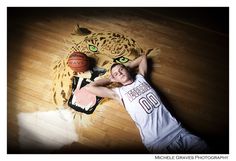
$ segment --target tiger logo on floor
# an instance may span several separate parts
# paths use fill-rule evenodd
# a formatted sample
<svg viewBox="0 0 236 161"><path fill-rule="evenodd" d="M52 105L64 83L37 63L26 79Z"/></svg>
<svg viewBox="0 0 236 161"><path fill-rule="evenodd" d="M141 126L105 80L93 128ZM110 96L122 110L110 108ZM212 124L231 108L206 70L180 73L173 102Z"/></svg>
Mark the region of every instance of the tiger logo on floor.
<svg viewBox="0 0 236 161"><path fill-rule="evenodd" d="M119 33L109 32L101 32L93 33L89 30L85 28L80 28L78 24L74 30L74 31L70 36L65 42L65 56L56 61L53 68L53 77L52 93L53 101L55 105L60 106L69 107L68 106L78 112L89 114L92 114L96 108L96 107L100 105L103 99L95 96L91 96L92 102L87 101L82 104L77 101L79 99L78 96L83 87L88 84L97 79L104 77L108 77L109 73L110 66L114 63L126 63L135 59L145 52L149 56L156 56L160 52L159 48L155 48L144 51L136 41L128 36ZM85 72L78 73L71 70L67 63L69 56L75 52L80 52L85 54L94 61L90 63L94 64L92 68Z"/></svg>

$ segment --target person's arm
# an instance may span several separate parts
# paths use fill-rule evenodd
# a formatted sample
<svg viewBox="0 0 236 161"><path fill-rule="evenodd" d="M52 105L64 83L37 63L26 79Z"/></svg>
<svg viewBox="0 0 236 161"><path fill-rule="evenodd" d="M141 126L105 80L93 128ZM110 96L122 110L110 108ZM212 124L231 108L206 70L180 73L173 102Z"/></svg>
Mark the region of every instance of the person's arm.
<svg viewBox="0 0 236 161"><path fill-rule="evenodd" d="M97 96L110 98L114 99L118 99L119 98L117 94L113 90L106 87L108 85L111 83L112 83L110 79L104 78L102 79L97 80L93 82L92 82L84 87L87 90Z"/></svg>
<svg viewBox="0 0 236 161"><path fill-rule="evenodd" d="M126 64L126 66L132 69L136 68L137 66L139 69L139 73L144 76L146 75L147 71L147 57L144 53L144 55L142 55L136 59Z"/></svg>

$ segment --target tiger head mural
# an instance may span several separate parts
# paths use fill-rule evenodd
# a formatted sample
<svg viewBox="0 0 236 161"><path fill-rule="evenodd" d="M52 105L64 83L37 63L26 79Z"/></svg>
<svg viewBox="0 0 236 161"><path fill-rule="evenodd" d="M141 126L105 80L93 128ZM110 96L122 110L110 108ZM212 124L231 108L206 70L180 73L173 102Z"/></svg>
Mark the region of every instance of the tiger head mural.
<svg viewBox="0 0 236 161"><path fill-rule="evenodd" d="M109 73L110 66L114 63L126 63L135 59L141 55L144 51L138 44L135 40L129 37L119 33L107 32L103 32L93 33L85 28L81 28L77 25L74 31L69 38L65 41L65 49L66 53L64 57L55 62L53 69L53 74L54 78L53 80L52 95L54 104L61 106L67 105L77 111L82 112L87 114L91 114L99 104L101 102L102 98L92 95L83 91L83 87L89 83L93 81L102 77L107 77ZM79 52L85 53L91 60L92 66L89 71L78 73L71 70L67 63L69 56L74 52ZM159 53L159 48L150 49L144 53L148 53L148 55L155 55ZM81 98L86 95L86 99Z"/></svg>

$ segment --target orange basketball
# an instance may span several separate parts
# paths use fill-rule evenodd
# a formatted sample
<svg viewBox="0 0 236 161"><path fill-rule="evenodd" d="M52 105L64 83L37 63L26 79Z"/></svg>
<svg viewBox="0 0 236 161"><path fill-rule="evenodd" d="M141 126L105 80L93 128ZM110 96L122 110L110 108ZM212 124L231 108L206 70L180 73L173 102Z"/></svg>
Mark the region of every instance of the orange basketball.
<svg viewBox="0 0 236 161"><path fill-rule="evenodd" d="M84 54L80 52L73 52L69 57L68 62L67 62L69 67L74 71L77 72L84 72L88 70L89 68L89 60L87 56L87 55Z"/></svg>

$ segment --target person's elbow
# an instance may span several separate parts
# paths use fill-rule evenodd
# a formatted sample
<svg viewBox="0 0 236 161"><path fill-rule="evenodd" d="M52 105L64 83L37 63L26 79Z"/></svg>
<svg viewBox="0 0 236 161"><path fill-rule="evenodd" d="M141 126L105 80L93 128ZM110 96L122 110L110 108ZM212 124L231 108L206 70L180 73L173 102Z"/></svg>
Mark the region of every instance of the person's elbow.
<svg viewBox="0 0 236 161"><path fill-rule="evenodd" d="M94 82L92 82L83 87L84 88L88 91L91 92L93 91L93 89L95 86Z"/></svg>

